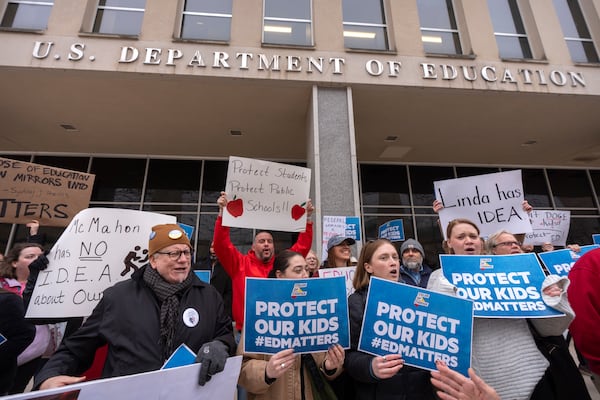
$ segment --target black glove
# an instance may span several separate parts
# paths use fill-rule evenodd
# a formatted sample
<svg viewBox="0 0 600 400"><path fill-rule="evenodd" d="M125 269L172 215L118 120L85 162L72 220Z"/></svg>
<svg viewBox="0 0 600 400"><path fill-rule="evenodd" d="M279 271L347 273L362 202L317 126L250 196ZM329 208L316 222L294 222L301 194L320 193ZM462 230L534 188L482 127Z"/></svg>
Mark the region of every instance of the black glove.
<svg viewBox="0 0 600 400"><path fill-rule="evenodd" d="M29 264L29 268L30 272L34 272L38 271L38 272L46 269L48 265L49 261L45 253L43 253L38 256L34 261Z"/></svg>
<svg viewBox="0 0 600 400"><path fill-rule="evenodd" d="M199 375L198 384L202 386L211 379L212 375L217 373L223 371L227 359L229 355L227 346L221 341L217 340L203 344L199 351L195 361L201 363L200 373Z"/></svg>

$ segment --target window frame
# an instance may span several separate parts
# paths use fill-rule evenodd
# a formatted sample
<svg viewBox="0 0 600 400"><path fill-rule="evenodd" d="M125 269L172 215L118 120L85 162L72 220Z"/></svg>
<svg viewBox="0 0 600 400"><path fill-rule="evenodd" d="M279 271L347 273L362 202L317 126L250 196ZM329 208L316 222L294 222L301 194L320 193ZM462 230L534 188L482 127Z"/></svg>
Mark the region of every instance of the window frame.
<svg viewBox="0 0 600 400"><path fill-rule="evenodd" d="M457 12L457 5L454 0L444 0L447 6L446 11L450 6L451 16L448 12L448 19L454 23L455 29L429 27L425 27L420 23L421 40L425 54L437 55L442 54L452 56L452 55L459 56L464 55L464 51L463 35L461 35L461 28ZM452 53L440 52L433 52L427 51L423 37L425 36L425 32L432 32L449 33L454 40L453 42L458 45L458 50ZM428 1L426 0L417 0L417 6L419 14L419 20L422 21L419 5L420 1Z"/></svg>
<svg viewBox="0 0 600 400"><path fill-rule="evenodd" d="M177 39L188 41L210 42L223 43L228 43L231 39L231 26L233 14L233 0L231 0L230 6L231 6L229 14L220 13L190 11L186 11L186 7L188 3L188 0L181 0L179 23L179 28L176 34ZM227 38L211 38L189 37L185 37L183 34L185 24L186 16L204 17L222 19L228 19L228 23L229 25L227 33Z"/></svg>
<svg viewBox="0 0 600 400"><path fill-rule="evenodd" d="M502 0L506 2L510 10L510 16L517 32L521 26L523 33L500 32L496 30L493 15L490 9L490 16L492 20L492 25L500 59L509 60L530 60L534 59L533 46L531 42L531 35L529 34L523 7L521 7L519 0ZM502 55L502 49L498 40L498 38L514 38L518 39L519 49L521 53L521 57L513 57ZM488 0L488 9L490 2L500 1L500 0ZM524 42L528 46L524 48ZM518 16L518 20L514 18Z"/></svg>
<svg viewBox="0 0 600 400"><path fill-rule="evenodd" d="M597 46L593 39L585 11L579 0L575 0L572 2L568 0L553 0L553 4L563 33L563 37L566 43L572 61L576 63L585 63L596 64L600 62L600 59ZM579 37L567 36L565 34L565 28L562 22L563 20L558 13L559 8L557 6L557 1L562 1L569 11L567 16L573 24L580 36ZM586 57L586 61L575 59L574 54L570 45L568 44L574 42L576 42L581 44L584 53ZM594 60L591 60L584 46L585 43L591 44L591 48L594 52L593 56ZM573 10L570 3L575 3L579 14L577 17L573 14ZM581 36L581 28L584 28L587 37ZM584 26L579 26L581 22Z"/></svg>
<svg viewBox="0 0 600 400"><path fill-rule="evenodd" d="M301 0L304 1L308 1L309 5L309 9L310 19L298 18L270 17L266 17L267 6L267 2L271 0L263 0L262 26L261 29L261 41L262 45L271 46L294 47L314 47L314 15L313 0ZM266 27L268 26L267 21L290 23L308 24L310 34L309 43L304 44L292 43L271 42L265 40ZM292 34L293 30L288 33Z"/></svg>
<svg viewBox="0 0 600 400"><path fill-rule="evenodd" d="M375 1L379 1L382 11L383 23L350 22L347 22L343 14L343 0L342 1L342 33L344 40L344 48L352 50L377 51L391 51L391 44L389 28L387 4L385 0L372 0ZM371 28L375 28L382 31L384 37L383 41L384 43L384 48L378 48L363 46L365 47L359 46L357 47L348 45L346 34L346 27Z"/></svg>
<svg viewBox="0 0 600 400"><path fill-rule="evenodd" d="M142 34L143 20L146 10L146 0L144 0L144 8L100 5L99 2L94 2L93 12L90 21L90 25L88 29L88 33L96 35L114 36L125 37L133 37L137 38ZM140 22L139 31L136 33L108 32L101 32L95 29L97 25L100 27L102 23L102 19L98 20L100 10L118 11L125 12L141 12L142 18Z"/></svg>
<svg viewBox="0 0 600 400"><path fill-rule="evenodd" d="M54 0L35 1L27 0L7 0L4 2L0 2L0 16L1 14L0 23L0 29L4 30L25 31L39 32L48 30L48 23L52 9L54 6ZM9 26L3 26L4 20L7 14L8 9L11 4L22 4L32 6L38 6L40 10L43 7L50 7L50 11L48 13L48 17L45 22L45 26L41 27L16 27L12 24Z"/></svg>

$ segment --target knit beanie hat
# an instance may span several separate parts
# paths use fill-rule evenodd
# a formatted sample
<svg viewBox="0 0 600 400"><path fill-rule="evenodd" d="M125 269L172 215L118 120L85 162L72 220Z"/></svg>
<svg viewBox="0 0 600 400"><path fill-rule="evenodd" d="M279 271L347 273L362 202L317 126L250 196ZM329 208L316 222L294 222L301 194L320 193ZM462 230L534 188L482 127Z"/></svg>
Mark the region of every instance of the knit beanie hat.
<svg viewBox="0 0 600 400"><path fill-rule="evenodd" d="M423 257L425 256L423 247L422 246L417 240L413 239L407 239L401 246L400 253L401 257L403 253L408 249L412 248L418 250L421 254L422 258Z"/></svg>
<svg viewBox="0 0 600 400"><path fill-rule="evenodd" d="M174 244L186 244L191 250L192 247L188 238L184 230L178 224L163 224L159 225L152 226L152 231L149 238L148 251L148 256L150 256L164 248Z"/></svg>

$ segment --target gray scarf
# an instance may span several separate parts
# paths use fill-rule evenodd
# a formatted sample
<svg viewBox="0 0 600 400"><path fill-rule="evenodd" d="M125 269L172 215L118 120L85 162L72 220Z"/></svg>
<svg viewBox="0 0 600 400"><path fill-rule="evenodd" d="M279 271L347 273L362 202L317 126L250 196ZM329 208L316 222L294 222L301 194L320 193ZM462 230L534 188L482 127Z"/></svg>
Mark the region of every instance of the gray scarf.
<svg viewBox="0 0 600 400"><path fill-rule="evenodd" d="M187 278L183 282L175 284L167 283L156 270L149 265L147 265L144 272L143 277L144 282L151 288L157 297L161 305L160 312L160 344L163 350L163 362L171 355L174 350L173 342L176 324L179 308L179 300L184 291L192 285L192 273L188 274Z"/></svg>

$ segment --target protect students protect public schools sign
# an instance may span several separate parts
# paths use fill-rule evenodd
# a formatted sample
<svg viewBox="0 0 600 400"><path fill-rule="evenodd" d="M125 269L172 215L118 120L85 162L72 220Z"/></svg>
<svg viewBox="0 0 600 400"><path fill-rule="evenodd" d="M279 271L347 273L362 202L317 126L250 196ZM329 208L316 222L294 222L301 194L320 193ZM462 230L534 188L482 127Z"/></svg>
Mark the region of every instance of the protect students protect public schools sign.
<svg viewBox="0 0 600 400"><path fill-rule="evenodd" d="M88 207L94 183L95 176L91 174L9 159L0 157L0 222L9 223L26 223L32 220L38 220L42 226L67 226L73 217L80 211Z"/></svg>
<svg viewBox="0 0 600 400"><path fill-rule="evenodd" d="M306 226L306 207L309 197L311 174L311 169L302 167L253 159L230 156L225 189L228 196L228 202L226 207L223 211L223 226L256 229L254 228L294 232L304 231Z"/></svg>

